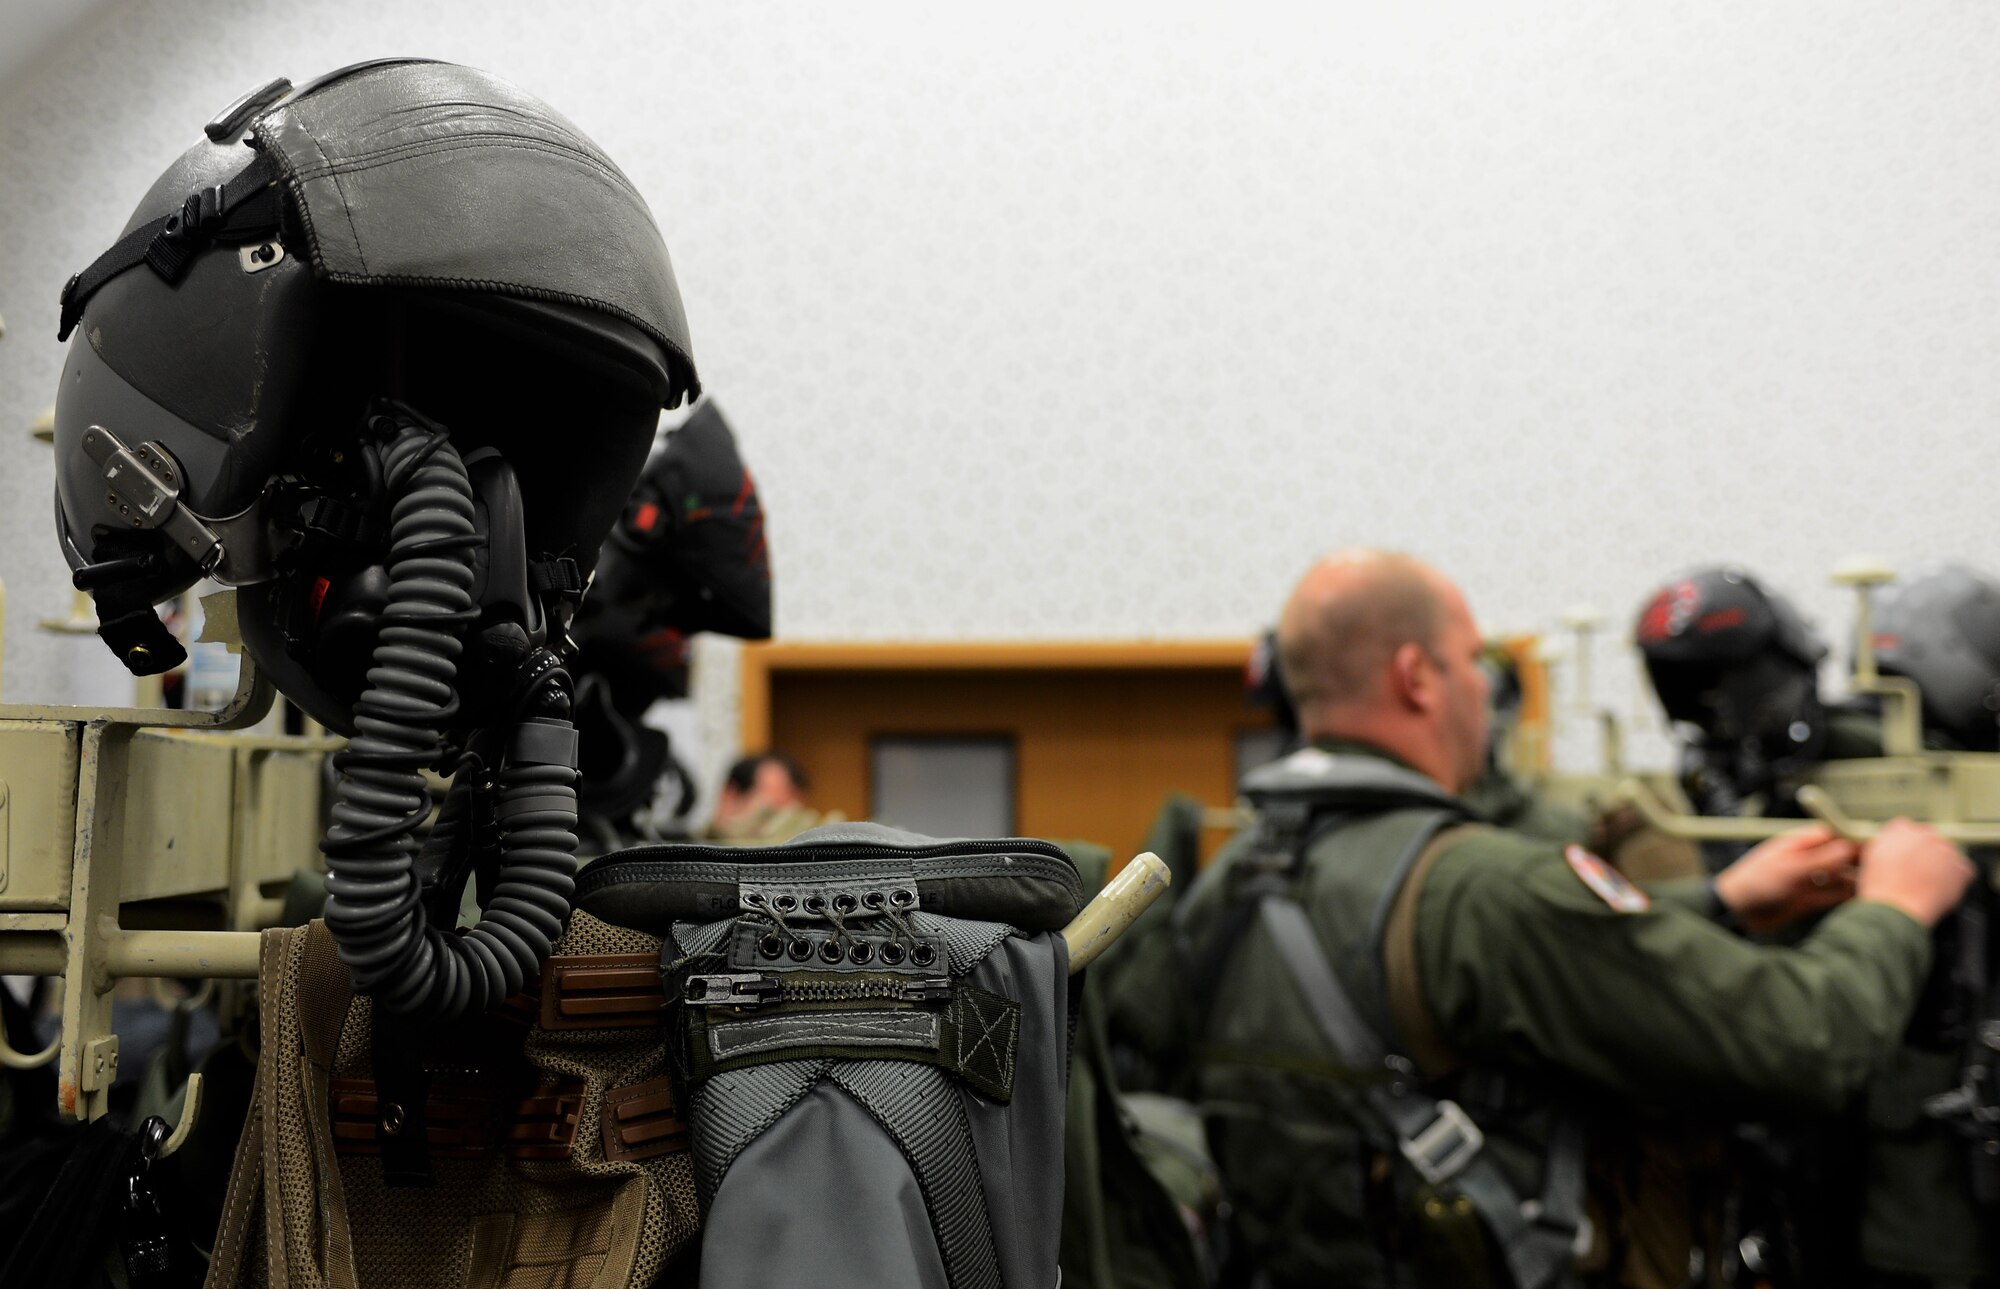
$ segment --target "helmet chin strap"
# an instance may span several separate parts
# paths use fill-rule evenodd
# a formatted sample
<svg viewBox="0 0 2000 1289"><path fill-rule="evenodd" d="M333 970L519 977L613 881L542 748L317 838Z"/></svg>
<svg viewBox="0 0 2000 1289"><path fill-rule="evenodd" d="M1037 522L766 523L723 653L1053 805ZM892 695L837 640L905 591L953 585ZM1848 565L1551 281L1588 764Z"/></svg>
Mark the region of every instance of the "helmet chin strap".
<svg viewBox="0 0 2000 1289"><path fill-rule="evenodd" d="M99 621L97 634L135 677L162 674L180 665L188 657L184 645L160 619L146 590L145 576L157 570L161 560L153 552L82 566L73 575L73 585L92 594Z"/></svg>

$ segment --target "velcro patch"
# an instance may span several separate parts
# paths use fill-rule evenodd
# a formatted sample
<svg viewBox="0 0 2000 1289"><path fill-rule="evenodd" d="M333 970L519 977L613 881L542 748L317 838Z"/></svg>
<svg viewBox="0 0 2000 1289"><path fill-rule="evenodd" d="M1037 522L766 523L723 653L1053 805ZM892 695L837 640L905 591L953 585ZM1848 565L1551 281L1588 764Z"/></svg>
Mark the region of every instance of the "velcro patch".
<svg viewBox="0 0 2000 1289"><path fill-rule="evenodd" d="M1615 911L1622 913L1639 913L1651 908L1649 896L1601 858L1578 845L1568 845L1564 851L1564 857L1569 866L1590 890Z"/></svg>

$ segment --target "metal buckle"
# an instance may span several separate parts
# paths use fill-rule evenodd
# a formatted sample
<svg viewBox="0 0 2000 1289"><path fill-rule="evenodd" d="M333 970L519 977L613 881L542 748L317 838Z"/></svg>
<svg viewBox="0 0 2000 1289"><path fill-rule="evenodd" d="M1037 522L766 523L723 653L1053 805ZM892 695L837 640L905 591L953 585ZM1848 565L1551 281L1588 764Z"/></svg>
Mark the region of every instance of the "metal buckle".
<svg viewBox="0 0 2000 1289"><path fill-rule="evenodd" d="M779 977L769 974L722 973L688 976L683 984L683 1003L694 1006L754 1006L773 1001L779 996L782 986Z"/></svg>
<svg viewBox="0 0 2000 1289"><path fill-rule="evenodd" d="M1594 1225L1586 1212L1579 1212L1573 1222L1559 1222L1549 1217L1540 1198L1532 1198L1521 1203L1520 1211L1523 1218L1528 1223L1569 1237L1572 1255L1580 1260L1588 1255L1594 1242Z"/></svg>
<svg viewBox="0 0 2000 1289"><path fill-rule="evenodd" d="M909 1002L932 1002L949 1000L952 995L952 984L948 977L939 976L906 982L903 987L903 999Z"/></svg>
<svg viewBox="0 0 2000 1289"><path fill-rule="evenodd" d="M196 232L206 232L223 219L225 194L223 185L217 184L201 189L189 196L185 209Z"/></svg>
<svg viewBox="0 0 2000 1289"><path fill-rule="evenodd" d="M1442 1100L1436 1103L1437 1118L1418 1133L1399 1141L1399 1149L1424 1180L1433 1184L1444 1182L1457 1175L1478 1155L1484 1144L1483 1133L1455 1101Z"/></svg>

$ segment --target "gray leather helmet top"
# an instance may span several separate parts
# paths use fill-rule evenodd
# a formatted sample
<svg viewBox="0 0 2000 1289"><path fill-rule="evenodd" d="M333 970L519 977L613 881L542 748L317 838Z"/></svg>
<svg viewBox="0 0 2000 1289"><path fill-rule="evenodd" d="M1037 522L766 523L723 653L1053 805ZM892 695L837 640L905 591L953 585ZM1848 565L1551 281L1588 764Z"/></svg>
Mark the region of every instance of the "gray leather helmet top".
<svg viewBox="0 0 2000 1289"><path fill-rule="evenodd" d="M404 285L572 304L634 324L661 348L661 400L670 406L698 392L685 315L666 248L645 201L611 159L570 122L537 99L487 73L447 63L407 60L373 64L286 98L252 121L255 144L277 160L298 210L305 248L317 276L331 282L371 286Z"/></svg>
<svg viewBox="0 0 2000 1289"><path fill-rule="evenodd" d="M119 242L64 290L63 333L75 328L56 406L57 514L66 557L99 598L125 612L170 597L207 572L236 585L268 582L284 536L261 531L253 510L307 452L356 429L369 399L401 397L449 427L464 451L491 446L512 462L522 481L531 550L573 557L587 573L651 447L659 409L699 395L684 313L667 250L645 201L600 147L543 102L491 74L443 62L391 58L344 68L296 88L277 80L229 106L145 194ZM116 445L173 474L170 504L214 530L242 515L226 560L107 485L107 456Z"/></svg>
<svg viewBox="0 0 2000 1289"><path fill-rule="evenodd" d="M1872 592L1874 646L1882 671L1915 680L1921 692L1926 724L1968 749L1990 751L2000 747L2000 581L1964 564L1946 563L1921 567L1909 577Z"/></svg>

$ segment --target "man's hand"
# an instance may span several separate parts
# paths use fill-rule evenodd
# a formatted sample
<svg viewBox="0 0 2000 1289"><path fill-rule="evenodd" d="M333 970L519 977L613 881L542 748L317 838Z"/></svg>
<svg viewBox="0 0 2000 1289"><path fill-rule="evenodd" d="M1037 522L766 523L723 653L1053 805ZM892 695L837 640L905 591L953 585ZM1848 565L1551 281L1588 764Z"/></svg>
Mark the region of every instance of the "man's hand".
<svg viewBox="0 0 2000 1289"><path fill-rule="evenodd" d="M1855 893L1859 899L1883 903L1899 909L1926 927L1932 926L1958 905L1977 870L1958 848L1927 826L1900 817L1883 826L1878 835L1863 848Z"/></svg>
<svg viewBox="0 0 2000 1289"><path fill-rule="evenodd" d="M1860 847L1817 824L1783 834L1758 845L1719 874L1713 883L1717 896L1744 929L1759 934L1775 931L1802 917L1835 906L1856 894L1855 864Z"/></svg>

